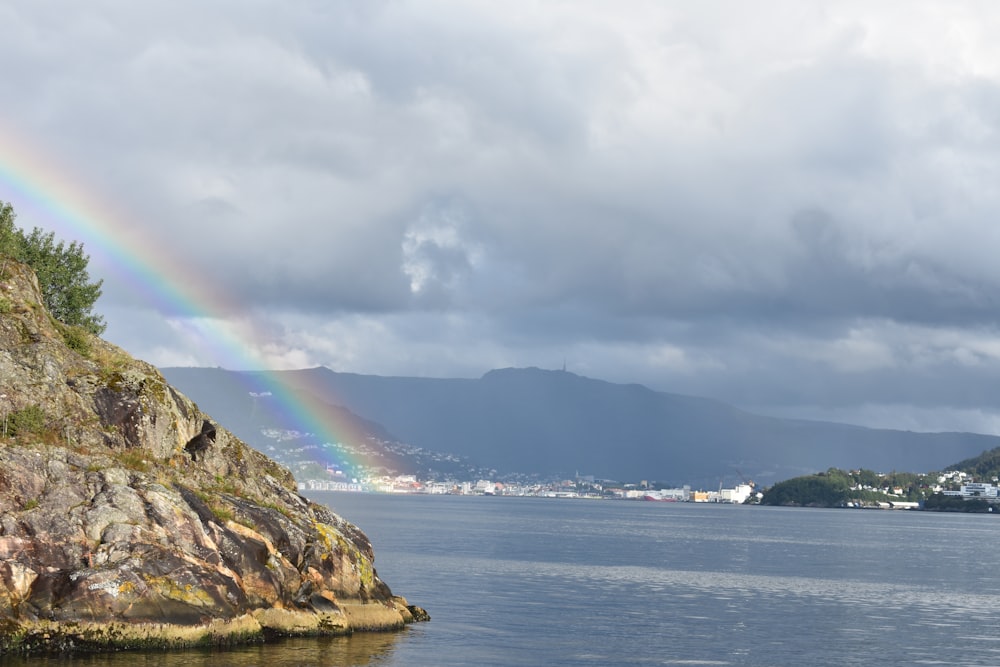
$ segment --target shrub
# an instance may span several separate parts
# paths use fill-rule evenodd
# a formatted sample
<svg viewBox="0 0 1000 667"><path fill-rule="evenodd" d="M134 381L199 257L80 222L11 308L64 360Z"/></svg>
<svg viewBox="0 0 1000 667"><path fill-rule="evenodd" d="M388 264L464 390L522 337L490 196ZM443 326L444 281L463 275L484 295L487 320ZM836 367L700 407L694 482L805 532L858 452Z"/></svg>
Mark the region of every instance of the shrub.
<svg viewBox="0 0 1000 667"><path fill-rule="evenodd" d="M40 435L45 430L47 417L42 407L38 405L30 405L20 410L14 411L7 416L6 423L6 434L11 437L15 437L31 435Z"/></svg>
<svg viewBox="0 0 1000 667"><path fill-rule="evenodd" d="M115 458L126 468L140 472L149 472L151 466L148 457L148 453L140 449L128 449L115 454Z"/></svg>
<svg viewBox="0 0 1000 667"><path fill-rule="evenodd" d="M60 324L58 327L64 341L68 347L83 356L88 357L90 353L90 343L88 333L85 327L64 325Z"/></svg>

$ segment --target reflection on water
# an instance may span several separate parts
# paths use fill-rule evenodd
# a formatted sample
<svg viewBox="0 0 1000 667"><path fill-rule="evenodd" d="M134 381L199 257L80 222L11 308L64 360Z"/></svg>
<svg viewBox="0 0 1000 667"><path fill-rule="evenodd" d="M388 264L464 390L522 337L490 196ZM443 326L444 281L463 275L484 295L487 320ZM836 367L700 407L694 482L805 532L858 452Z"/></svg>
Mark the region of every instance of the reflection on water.
<svg viewBox="0 0 1000 667"><path fill-rule="evenodd" d="M397 643L410 629L401 632L385 633L359 633L349 637L289 639L272 643L237 647L229 649L194 649L164 652L139 652L125 651L117 653L23 658L10 656L0 657L0 665L14 667L71 666L118 667L248 667L260 665L270 667L297 667L302 665L331 666L349 666L384 665L390 662Z"/></svg>

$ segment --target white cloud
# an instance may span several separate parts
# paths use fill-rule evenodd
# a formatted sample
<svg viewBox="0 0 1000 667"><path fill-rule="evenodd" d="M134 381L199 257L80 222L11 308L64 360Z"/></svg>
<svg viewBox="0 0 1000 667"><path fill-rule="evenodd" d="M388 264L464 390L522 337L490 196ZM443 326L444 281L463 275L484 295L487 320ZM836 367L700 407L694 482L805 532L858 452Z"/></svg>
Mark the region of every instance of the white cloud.
<svg viewBox="0 0 1000 667"><path fill-rule="evenodd" d="M402 243L403 264L402 269L409 279L411 292L417 297L432 298L437 297L442 305L448 303L453 292L460 288L460 282L476 269L480 262L482 251L474 244L463 239L464 214L452 207L426 209L404 232Z"/></svg>

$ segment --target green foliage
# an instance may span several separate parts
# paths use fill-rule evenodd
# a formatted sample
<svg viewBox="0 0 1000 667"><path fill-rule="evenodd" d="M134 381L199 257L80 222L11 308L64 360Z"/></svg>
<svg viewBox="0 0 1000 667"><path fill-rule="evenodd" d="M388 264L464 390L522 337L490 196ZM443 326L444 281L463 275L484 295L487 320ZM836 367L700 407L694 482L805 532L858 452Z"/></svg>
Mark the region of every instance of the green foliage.
<svg viewBox="0 0 1000 667"><path fill-rule="evenodd" d="M38 435L45 431L47 417L43 408L38 405L30 405L20 410L14 411L9 414L6 419L6 434L11 437L16 437L26 435Z"/></svg>
<svg viewBox="0 0 1000 667"><path fill-rule="evenodd" d="M146 454L143 450L127 449L116 453L114 458L126 468L141 472L149 472L151 466Z"/></svg>
<svg viewBox="0 0 1000 667"><path fill-rule="evenodd" d="M90 257L84 253L82 244L75 241L68 244L55 240L54 233L45 233L37 227L27 234L14 226L15 215L10 203L0 202L0 256L12 257L30 266L37 275L47 309L54 318L68 326L78 326L96 335L102 334L106 327L102 316L93 313L93 306L102 293L101 286L103 281L91 282L87 269Z"/></svg>
<svg viewBox="0 0 1000 667"><path fill-rule="evenodd" d="M871 470L863 469L856 472L854 478L859 485L877 488L883 484L882 478L875 472Z"/></svg>
<svg viewBox="0 0 1000 667"><path fill-rule="evenodd" d="M842 474L822 474L793 478L776 484L765 491L761 503L765 505L794 506L809 506L832 507L843 505L848 499L851 485L849 478Z"/></svg>
<svg viewBox="0 0 1000 667"><path fill-rule="evenodd" d="M218 503L211 503L209 506L213 514L220 523L225 523L234 520L234 515L230 508L224 506Z"/></svg>
<svg viewBox="0 0 1000 667"><path fill-rule="evenodd" d="M83 245L73 241L68 246L62 241L56 242L52 231L46 234L36 228L22 240L19 258L34 269L38 277L46 307L57 320L71 326L80 326L97 335L102 334L106 327L102 317L91 312L93 305L101 295L101 281L90 283L87 268L89 257L83 253Z"/></svg>
<svg viewBox="0 0 1000 667"><path fill-rule="evenodd" d="M20 232L15 228L14 223L16 216L11 205L8 203L0 201L0 256L7 257L17 257L20 241Z"/></svg>
<svg viewBox="0 0 1000 667"><path fill-rule="evenodd" d="M850 503L870 504L903 500L916 502L923 499L928 485L927 476L910 473L900 473L880 474L870 470L845 471L830 467L826 472L794 478L776 484L764 492L762 504L774 505L835 507ZM886 493L884 489L902 489L902 496Z"/></svg>
<svg viewBox="0 0 1000 667"><path fill-rule="evenodd" d="M986 451L976 457L964 460L946 469L965 472L971 475L976 479L986 482L992 481L995 478L1000 477L1000 448L994 448L994 449Z"/></svg>
<svg viewBox="0 0 1000 667"><path fill-rule="evenodd" d="M83 326L70 326L61 324L58 328L64 341L69 348L86 357L90 355L91 348L90 343L89 332Z"/></svg>

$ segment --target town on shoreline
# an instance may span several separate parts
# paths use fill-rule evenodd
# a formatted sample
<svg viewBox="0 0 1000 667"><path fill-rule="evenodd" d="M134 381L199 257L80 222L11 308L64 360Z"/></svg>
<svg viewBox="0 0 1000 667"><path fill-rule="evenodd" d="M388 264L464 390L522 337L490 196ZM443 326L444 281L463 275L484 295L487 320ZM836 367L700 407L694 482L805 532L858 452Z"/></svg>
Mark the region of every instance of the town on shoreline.
<svg viewBox="0 0 1000 667"><path fill-rule="evenodd" d="M421 481L413 474L346 480L305 479L297 483L301 492L327 491L354 493L527 497L737 504L760 504L766 495L749 479L730 488L723 488L721 484L717 490L697 490L688 485L672 488L663 488L644 480L637 483L622 483L577 475L572 479L543 482L502 482L483 479L476 481ZM920 500L914 500L913 490L892 485L889 481L895 476L853 470L850 474L857 481L849 489L854 497L829 504L805 501L773 504L812 506L831 506L861 509L976 511L994 512L1000 504L1000 486L995 483L976 482L968 473L957 471L934 474L937 482L923 486ZM775 487L802 479L830 477L843 472L831 470L826 472L779 482ZM926 503L927 498L935 499L933 503ZM866 473L874 478L864 479Z"/></svg>
<svg viewBox="0 0 1000 667"><path fill-rule="evenodd" d="M739 484L732 488L721 488L712 491L696 490L687 485L677 488L654 488L647 480L636 483L620 483L594 479L590 476L577 476L573 479L544 482L520 483L485 480L472 481L422 482L413 475L399 475L359 480L325 480L309 479L298 482L299 491L330 491L364 493L529 497L639 500L673 502L707 502L737 504L745 504L758 493L752 483Z"/></svg>

